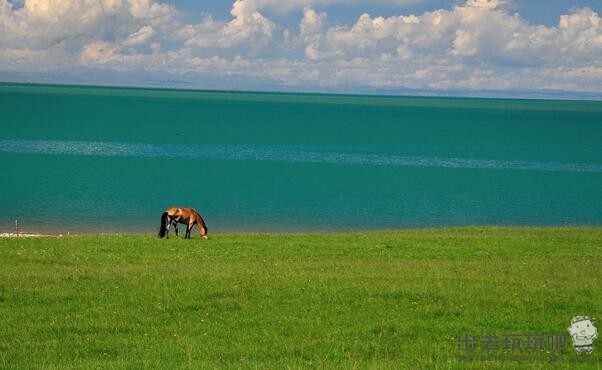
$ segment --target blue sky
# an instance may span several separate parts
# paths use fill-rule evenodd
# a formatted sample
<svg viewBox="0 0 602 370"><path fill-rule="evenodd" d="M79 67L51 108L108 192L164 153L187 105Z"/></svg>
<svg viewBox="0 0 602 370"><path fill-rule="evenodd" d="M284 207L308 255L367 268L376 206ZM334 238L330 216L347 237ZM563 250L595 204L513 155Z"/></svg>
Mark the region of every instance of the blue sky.
<svg viewBox="0 0 602 370"><path fill-rule="evenodd" d="M0 80L210 88L220 89L400 93L444 95L478 95L492 92L513 96L542 96L551 93L568 97L588 96L596 98L602 96L602 3L598 0L531 1L509 0L241 0L223 1L153 0L0 0Z"/></svg>

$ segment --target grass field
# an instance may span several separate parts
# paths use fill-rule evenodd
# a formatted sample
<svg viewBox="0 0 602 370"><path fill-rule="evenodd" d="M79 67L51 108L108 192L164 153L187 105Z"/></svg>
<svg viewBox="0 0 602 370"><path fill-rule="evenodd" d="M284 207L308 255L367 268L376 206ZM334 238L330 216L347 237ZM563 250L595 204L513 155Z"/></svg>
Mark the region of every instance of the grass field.
<svg viewBox="0 0 602 370"><path fill-rule="evenodd" d="M510 354L540 356L530 360L462 361L458 356L468 352L458 350L458 336L522 334L564 335L573 315L588 315L602 319L602 228L468 228L358 233L307 234L211 234L209 240L158 239L153 236L87 236L0 239L0 368L272 368L520 368L602 368L602 337L595 341L593 354L578 360L567 336L567 352L522 350ZM508 351L484 351L479 348L470 355L505 355Z"/></svg>

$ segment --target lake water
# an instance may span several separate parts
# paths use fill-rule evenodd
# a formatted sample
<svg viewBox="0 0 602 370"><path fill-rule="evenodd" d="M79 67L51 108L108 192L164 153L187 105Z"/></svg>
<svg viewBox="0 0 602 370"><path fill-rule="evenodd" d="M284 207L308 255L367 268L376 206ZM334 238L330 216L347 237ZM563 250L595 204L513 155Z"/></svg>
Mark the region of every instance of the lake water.
<svg viewBox="0 0 602 370"><path fill-rule="evenodd" d="M348 230L487 224L504 225L602 225L602 102L358 96L220 92L4 84L0 86L0 231L12 231L16 218L24 231L82 232L89 231L156 231L162 211L169 205L193 206L204 216L210 231L254 230L261 231Z"/></svg>

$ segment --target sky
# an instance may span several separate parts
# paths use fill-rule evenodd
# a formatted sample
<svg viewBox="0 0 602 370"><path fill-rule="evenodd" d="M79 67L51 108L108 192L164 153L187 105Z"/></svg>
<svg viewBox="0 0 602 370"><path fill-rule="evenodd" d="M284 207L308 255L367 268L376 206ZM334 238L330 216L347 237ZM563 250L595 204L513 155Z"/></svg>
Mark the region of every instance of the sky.
<svg viewBox="0 0 602 370"><path fill-rule="evenodd" d="M0 0L0 81L54 82L222 89L447 95L553 96L602 98L602 0L222 0Z"/></svg>

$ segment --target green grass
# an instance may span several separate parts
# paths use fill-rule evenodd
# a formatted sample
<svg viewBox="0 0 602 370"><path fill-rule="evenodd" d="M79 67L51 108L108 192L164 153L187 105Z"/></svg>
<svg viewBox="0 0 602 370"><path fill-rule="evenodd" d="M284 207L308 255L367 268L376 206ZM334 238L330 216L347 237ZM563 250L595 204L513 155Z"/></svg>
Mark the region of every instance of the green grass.
<svg viewBox="0 0 602 370"><path fill-rule="evenodd" d="M602 368L602 337L595 342L594 353L583 361L575 361L569 338L566 354L558 361L458 361L457 335L566 334L572 316L587 315L602 319L602 228L468 228L358 233L307 234L211 234L209 240L158 239L152 236L89 236L0 239L0 368L271 368L513 368ZM560 352L518 351L514 353L549 356Z"/></svg>

